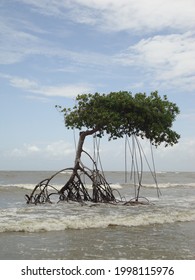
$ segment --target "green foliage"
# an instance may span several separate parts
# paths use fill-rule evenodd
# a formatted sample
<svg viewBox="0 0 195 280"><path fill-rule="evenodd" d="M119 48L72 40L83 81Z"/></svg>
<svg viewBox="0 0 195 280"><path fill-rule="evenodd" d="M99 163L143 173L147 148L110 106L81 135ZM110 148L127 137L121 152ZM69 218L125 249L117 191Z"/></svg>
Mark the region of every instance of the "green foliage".
<svg viewBox="0 0 195 280"><path fill-rule="evenodd" d="M158 95L157 91L153 92L148 96L144 93L138 93L133 96L131 92L123 91L118 92L112 92L108 94L98 94L100 93L78 95L76 99L77 103L73 108L60 108L64 115L65 125L68 128L76 128L80 130L84 128L88 130L93 130L97 131L97 136L102 137L106 132L109 136L109 139L115 139L123 137L125 135L131 136L133 134L150 140L153 145L157 146L164 142L165 146L177 143L180 137L176 132L171 129L173 121L175 120L177 114L179 114L179 109L175 103L169 102L166 95L162 97Z"/></svg>

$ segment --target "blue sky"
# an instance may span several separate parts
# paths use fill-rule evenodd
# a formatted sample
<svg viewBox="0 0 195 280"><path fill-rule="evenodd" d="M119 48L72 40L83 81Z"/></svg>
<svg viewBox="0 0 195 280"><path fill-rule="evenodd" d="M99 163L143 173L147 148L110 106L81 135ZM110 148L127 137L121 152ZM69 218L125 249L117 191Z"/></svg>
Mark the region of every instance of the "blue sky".
<svg viewBox="0 0 195 280"><path fill-rule="evenodd" d="M195 0L189 0L70 0L1 0L0 5L0 106L0 127L1 131L0 160L0 170L55 170L72 166L75 153L74 133L64 127L63 116L55 109L55 105L70 106L74 105L75 96L81 93L98 92L107 93L111 91L126 90L133 92L150 92L156 90L162 95L166 94L170 101L177 103L181 112L174 124L174 128L181 136L179 143L173 147L153 149L157 171L195 171L195 68ZM124 140L108 142L106 136L101 142L101 155L103 167L107 170L124 170ZM93 149L93 141L87 139L85 148L89 151ZM149 157L149 145L144 141L143 146ZM75 136L78 140L78 131Z"/></svg>

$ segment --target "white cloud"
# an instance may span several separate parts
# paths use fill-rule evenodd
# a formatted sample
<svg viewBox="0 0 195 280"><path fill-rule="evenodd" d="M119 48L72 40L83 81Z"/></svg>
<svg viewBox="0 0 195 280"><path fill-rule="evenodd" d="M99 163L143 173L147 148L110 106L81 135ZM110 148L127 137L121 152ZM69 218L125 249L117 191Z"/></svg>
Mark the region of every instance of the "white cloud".
<svg viewBox="0 0 195 280"><path fill-rule="evenodd" d="M117 65L130 67L134 67L134 69L139 69L143 74L142 82L149 84L154 88L179 88L180 90L191 91L195 90L195 65L193 62L195 59L195 47L194 34L190 32L187 32L183 34L159 35L140 40L139 42L129 47L127 50L115 55L110 56L95 54L80 54L72 53L70 56L73 61L77 61L77 63L87 64L89 60L92 64L113 65L111 66ZM75 96L80 93L91 92L94 90L92 86L88 84L62 85L50 86L39 85L36 81L17 77L10 77L9 79L12 86L34 93L46 96L61 96L70 97ZM63 50L58 52L58 55L63 57ZM55 51L50 49L51 55L55 55Z"/></svg>
<svg viewBox="0 0 195 280"><path fill-rule="evenodd" d="M131 46L125 51L111 55L106 55L95 52L90 52L84 51L78 52L62 48L54 42L48 41L39 37L43 30L36 29L40 32L31 34L23 29L18 30L13 24L4 18L0 25L0 29L3 44L0 47L0 63L5 64L10 64L22 61L28 56L33 55L38 55L50 57L60 57L64 63L68 61L69 69L74 69L74 65L80 65L90 67L104 66L111 67L116 65L129 67L141 70L143 84L148 84L153 88L180 88L181 90L192 91L195 89L195 67L193 62L195 59L195 48L194 33L186 31L190 29L194 30L195 24L194 18L195 2L192 0L174 0L170 1L166 0L141 0L137 1L127 0L116 1L104 0L75 0L71 1L65 0L59 1L55 0L51 1L45 0L41 1L35 0L17 0L30 6L38 12L44 13L51 16L59 16L63 19L69 17L73 20L95 25L102 29L113 31L129 30L133 32L139 31L138 35L151 32L162 31L165 29L165 34L171 30L179 33L165 35L151 36L147 38L143 39ZM74 96L79 93L92 91L91 86L87 84L44 86L40 85L34 81L16 78L11 81L13 87L21 88L34 93L46 96ZM36 30L35 23L31 27L29 23L30 27L26 30Z"/></svg>
<svg viewBox="0 0 195 280"><path fill-rule="evenodd" d="M22 60L27 56L33 54L39 54L40 52L41 47L39 46L43 46L43 43L41 39L40 39L36 36L25 31L22 31L22 29L16 29L18 28L7 19L8 18L1 17L0 20L0 34L1 38L0 51L0 64L11 64L16 63Z"/></svg>
<svg viewBox="0 0 195 280"><path fill-rule="evenodd" d="M20 88L28 90L37 90L35 89L39 87L38 86L37 82L27 79L23 78L11 77L10 75L10 83L12 87Z"/></svg>
<svg viewBox="0 0 195 280"><path fill-rule="evenodd" d="M35 93L39 93L46 96L53 96L70 97L74 97L78 95L78 94L87 93L92 91L92 89L91 87L86 85L66 85L62 86L56 86L42 87L39 89L34 91Z"/></svg>
<svg viewBox="0 0 195 280"><path fill-rule="evenodd" d="M30 34L31 30L25 29L18 25L14 25L14 23L3 17L4 18L0 18L0 34L1 38L0 51L0 64L13 64L18 63L24 61L27 57L32 56L36 56L61 58L65 61L64 65L68 65L67 69L76 70L72 67L71 62L77 65L87 65L89 69L92 65L99 65L110 64L112 58L103 54L83 50L81 51L74 51L61 46L57 41L53 41L45 37L41 37L41 32L35 33L31 33ZM61 32L57 29L54 33L59 33L60 37Z"/></svg>
<svg viewBox="0 0 195 280"><path fill-rule="evenodd" d="M195 65L193 62L195 59L195 41L191 32L188 32L183 34L160 35L144 39L143 39L136 44L130 47L124 52L120 54L115 57L117 62L130 66L139 67L146 75L148 74L151 81L151 76L153 79L153 83L161 84L169 84L169 86L176 87L182 86L186 90L194 90L195 88L194 84L195 80Z"/></svg>
<svg viewBox="0 0 195 280"><path fill-rule="evenodd" d="M10 84L12 87L21 89L24 91L48 97L56 96L63 97L74 97L78 95L79 94L92 92L93 90L92 86L85 84L62 85L56 86L45 86L41 85L36 81L31 80L24 78L16 77L10 76L12 75L7 75L0 73L0 77L9 80ZM29 98L29 96L26 97Z"/></svg>
<svg viewBox="0 0 195 280"><path fill-rule="evenodd" d="M12 150L8 152L6 152L6 155L9 157L19 158L23 158L27 157L32 156L39 153L41 150L37 145L31 144L24 144L22 148L15 148Z"/></svg>
<svg viewBox="0 0 195 280"><path fill-rule="evenodd" d="M71 17L72 21L93 25L97 25L100 29L114 32L123 30L140 31L145 33L153 31L158 31L167 28L183 30L186 30L194 27L195 23L194 21L195 3L193 0L146 0L119 0L63 0L59 1L57 0L49 1L49 5L47 0L20 0L20 2L30 5L39 12L47 15L54 16L64 17L68 15Z"/></svg>
<svg viewBox="0 0 195 280"><path fill-rule="evenodd" d="M43 103L51 102L49 101L51 100L47 97L45 97L34 95L29 95L31 94L27 95L26 94L25 98L31 100L39 101Z"/></svg>
<svg viewBox="0 0 195 280"><path fill-rule="evenodd" d="M16 147L9 151L7 151L3 154L8 158L16 158L20 159L36 157L38 161L38 158L51 159L59 159L59 160L75 153L75 150L74 145L63 140L59 140L59 141L45 144L47 145L28 144L24 143L21 147Z"/></svg>
<svg viewBox="0 0 195 280"><path fill-rule="evenodd" d="M45 150L44 148L44 153L49 157L62 158L68 155L71 155L75 153L75 149L73 145L70 143L68 143L63 140L59 140L59 141L54 142L50 144L46 145Z"/></svg>

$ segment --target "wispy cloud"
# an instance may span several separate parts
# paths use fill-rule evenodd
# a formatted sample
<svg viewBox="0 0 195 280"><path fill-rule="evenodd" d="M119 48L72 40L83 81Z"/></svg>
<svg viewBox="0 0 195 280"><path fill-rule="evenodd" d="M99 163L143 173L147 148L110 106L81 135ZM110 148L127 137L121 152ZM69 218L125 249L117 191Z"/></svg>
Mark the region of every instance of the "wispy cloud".
<svg viewBox="0 0 195 280"><path fill-rule="evenodd" d="M41 36L44 31L40 31L34 32L36 29L36 27L32 27L27 28L28 25L22 26L14 24L14 20L9 20L4 17L0 17L0 34L1 38L0 51L0 64L6 64L4 65L14 64L22 62L29 57L37 56L59 58L66 62L66 66L68 64L69 69L76 69L71 65L84 66L92 67L92 65L100 66L104 65L108 65L112 63L112 57L96 52L86 50L74 51L65 47L58 42L50 40L50 38ZM60 37L61 30L55 30L55 33L58 33ZM31 22L29 20L29 24L31 27Z"/></svg>
<svg viewBox="0 0 195 280"><path fill-rule="evenodd" d="M194 27L195 23L194 21L195 3L193 0L148 0L149 1L141 0L136 1L132 0L86 0L64 0L60 1L56 0L51 1L48 6L48 0L17 0L29 5L38 12L50 16L69 17L73 21L88 24L95 25L102 30L110 31L114 32L123 30L140 31L146 33L161 30L165 28L170 28L176 30L185 30Z"/></svg>
<svg viewBox="0 0 195 280"><path fill-rule="evenodd" d="M51 101L50 98L36 95L28 94L30 95L25 95L25 98L33 101L38 101L43 103L47 103Z"/></svg>
<svg viewBox="0 0 195 280"><path fill-rule="evenodd" d="M0 77L9 80L9 82L12 87L21 89L25 92L28 92L48 97L56 96L61 97L74 97L78 95L79 94L93 92L94 90L92 86L85 84L69 84L53 86L48 86L40 85L37 81L31 80L25 78L15 77L9 75L5 75L0 73Z"/></svg>
<svg viewBox="0 0 195 280"><path fill-rule="evenodd" d="M16 63L21 61L26 57L33 54L39 54L41 49L43 46L43 42L40 38L33 34L17 27L6 18L1 16L0 21L0 34L1 38L0 51L0 64L11 64Z"/></svg>
<svg viewBox="0 0 195 280"><path fill-rule="evenodd" d="M62 25L64 20L70 20L93 26L94 28L111 33L123 31L132 32L136 37L137 42L124 51L116 50L115 54L106 54L100 51L98 52L82 49L78 51L66 48L58 42L52 41L46 36L40 36L50 31L36 26L36 23L22 19L19 25L14 26L14 19L12 20L2 17L0 23L0 30L2 42L0 45L0 64L12 64L21 62L30 57L37 56L60 59L62 63L62 67L56 66L49 68L48 73L52 69L57 69L56 72L68 71L70 73L76 71L82 72L83 68L87 69L94 68L97 74L98 68L101 68L102 73L106 73L106 66L109 73L113 73L113 67L121 67L139 70L142 76L142 80L143 86L149 85L153 88L179 88L188 91L193 91L195 88L195 67L193 62L195 59L195 46L194 33L187 30L191 29L194 30L195 26L194 16L195 8L195 2L192 0L140 0L136 1L132 0L71 0L55 0L48 2L48 0L16 0L31 8L35 13L41 13L50 17L59 17ZM10 79L10 84L14 87L20 88L29 92L45 96L73 96L81 92L88 92L93 90L89 84L90 82L75 85L69 84L55 85L53 86L41 85L38 82L23 78L14 77ZM164 35L154 35L159 31L163 31ZM24 29L21 25L22 21L26 23ZM144 39L139 39L142 34L146 35ZM90 77L85 77L88 82Z"/></svg>
<svg viewBox="0 0 195 280"><path fill-rule="evenodd" d="M162 84L168 84L173 87L181 86L187 90L195 90L195 64L191 62L195 60L195 41L192 32L187 32L184 34L160 35L141 40L136 44L130 47L124 52L116 56L116 60L120 63L124 65L138 67L144 71L146 75L152 76L155 83Z"/></svg>

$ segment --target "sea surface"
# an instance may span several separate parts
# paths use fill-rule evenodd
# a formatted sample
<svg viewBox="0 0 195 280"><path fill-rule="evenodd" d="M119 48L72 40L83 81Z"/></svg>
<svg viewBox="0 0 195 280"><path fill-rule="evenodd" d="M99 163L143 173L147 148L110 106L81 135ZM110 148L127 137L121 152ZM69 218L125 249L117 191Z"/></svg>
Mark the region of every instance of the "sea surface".
<svg viewBox="0 0 195 280"><path fill-rule="evenodd" d="M195 172L157 172L158 190L153 178L149 172L144 172L143 185L141 192L142 200L147 202L146 204L132 205L121 203L115 205L109 204L99 204L87 203L83 205L76 202L66 202L38 205L26 205L25 194L30 194L35 185L44 179L49 177L56 172L46 171L0 171L0 260L61 259L73 260L78 259L103 259L132 259L137 260L141 259L194 260L195 256ZM128 201L135 196L135 188L130 181L130 175L123 172L105 172L106 179L116 191L116 196L119 191L124 201ZM69 178L70 174L62 173L53 184L59 189ZM159 189L162 194L159 196Z"/></svg>

